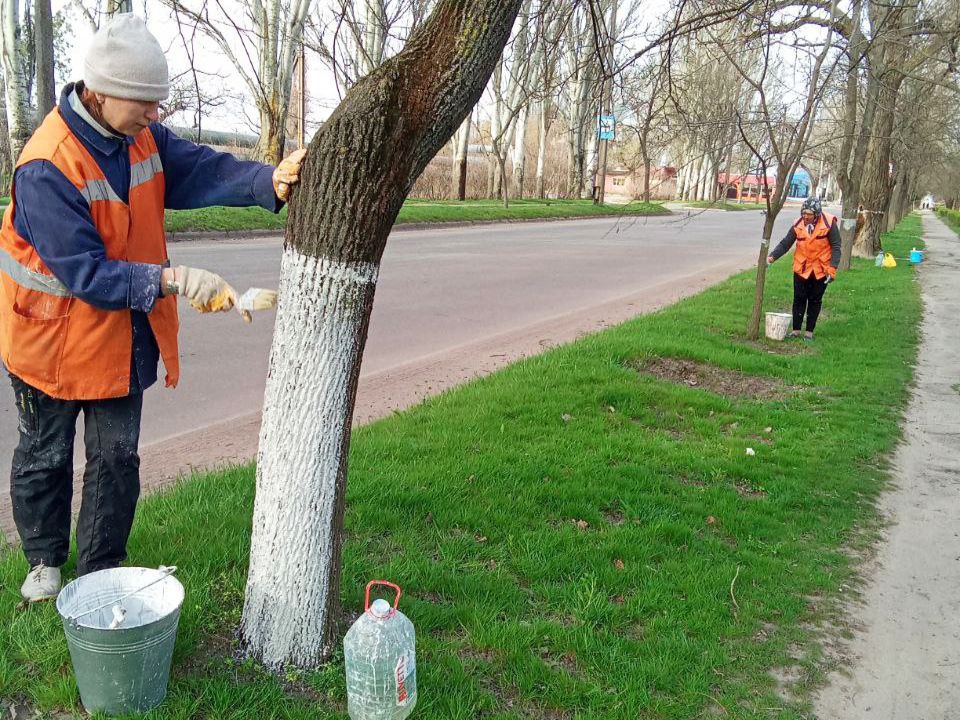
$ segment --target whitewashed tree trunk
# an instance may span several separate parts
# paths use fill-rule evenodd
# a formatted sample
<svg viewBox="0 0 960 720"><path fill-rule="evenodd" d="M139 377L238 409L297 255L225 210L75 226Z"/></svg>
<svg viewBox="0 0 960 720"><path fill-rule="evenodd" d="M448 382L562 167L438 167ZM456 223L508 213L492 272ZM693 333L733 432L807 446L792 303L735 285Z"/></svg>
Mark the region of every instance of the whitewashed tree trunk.
<svg viewBox="0 0 960 720"><path fill-rule="evenodd" d="M313 139L290 204L280 285L280 301L266 387L252 528L250 563L240 636L243 651L276 671L288 666L315 667L328 658L338 639L340 553L351 419L379 265L393 223L411 186L478 100L509 35L521 0L441 0L428 21L411 37L404 50L357 83ZM470 43L455 42L469 33Z"/></svg>
<svg viewBox="0 0 960 720"><path fill-rule="evenodd" d="M18 158L32 131L29 109L29 80L25 76L26 63L22 60L23 46L21 42L20 31L19 4L18 0L2 0L2 56L5 84L7 111L7 119L11 152L14 159Z"/></svg>
<svg viewBox="0 0 960 720"><path fill-rule="evenodd" d="M270 667L288 663L303 667L332 652L325 628L337 588L317 581L337 574L331 564L339 561L339 539L334 532L336 516L343 511L345 457L349 444L349 424L343 425L342 418L351 414L355 388L351 383L352 368L360 361L378 270L374 263L346 263L305 255L288 246L283 253L280 290L283 300L276 321L260 435L251 558L270 558L269 562L251 563L243 613L245 638L260 649L259 658Z"/></svg>

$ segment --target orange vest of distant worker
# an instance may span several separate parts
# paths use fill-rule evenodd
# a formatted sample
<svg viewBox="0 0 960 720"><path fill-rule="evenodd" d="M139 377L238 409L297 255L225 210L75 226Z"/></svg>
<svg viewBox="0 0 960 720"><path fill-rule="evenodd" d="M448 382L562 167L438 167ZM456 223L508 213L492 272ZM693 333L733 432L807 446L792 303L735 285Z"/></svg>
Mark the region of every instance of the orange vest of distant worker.
<svg viewBox="0 0 960 720"><path fill-rule="evenodd" d="M804 278L809 278L811 273L819 280L829 275L835 278L835 269L830 265L832 250L828 238L830 229L835 221L835 217L822 212L814 226L812 233L807 231L807 224L803 222L802 218L795 223L793 227L796 237L796 242L793 267L794 272Z"/></svg>
<svg viewBox="0 0 960 720"><path fill-rule="evenodd" d="M131 310L101 310L73 296L45 265L32 246L17 234L12 220L17 208L15 186L0 228L0 356L10 372L55 399L90 400L125 396L129 393L132 346ZM148 128L141 131L129 149L131 170L128 204L120 200L89 153L70 130L57 109L52 110L30 139L18 159L17 168L33 160L46 160L55 165L86 199L92 219L103 241L108 259L164 265L168 263L163 222L164 214L165 180L155 141ZM159 296L148 317L167 372L166 386L176 386L179 375L177 299Z"/></svg>

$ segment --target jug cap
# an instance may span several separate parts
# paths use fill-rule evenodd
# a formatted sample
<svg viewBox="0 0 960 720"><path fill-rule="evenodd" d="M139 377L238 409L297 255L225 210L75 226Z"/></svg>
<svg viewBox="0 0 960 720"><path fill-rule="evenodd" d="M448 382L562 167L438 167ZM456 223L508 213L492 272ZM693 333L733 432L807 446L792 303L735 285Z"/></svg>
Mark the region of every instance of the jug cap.
<svg viewBox="0 0 960 720"><path fill-rule="evenodd" d="M364 610L379 619L387 619L393 616L396 612L401 593L401 589L398 585L382 580L371 580L366 587ZM376 599L371 605L370 598L371 589L377 586L385 586L395 590L395 598L392 606L386 601L382 599Z"/></svg>
<svg viewBox="0 0 960 720"><path fill-rule="evenodd" d="M384 599L377 599L370 605L370 612L374 617L381 618L385 618L392 614L393 607Z"/></svg>

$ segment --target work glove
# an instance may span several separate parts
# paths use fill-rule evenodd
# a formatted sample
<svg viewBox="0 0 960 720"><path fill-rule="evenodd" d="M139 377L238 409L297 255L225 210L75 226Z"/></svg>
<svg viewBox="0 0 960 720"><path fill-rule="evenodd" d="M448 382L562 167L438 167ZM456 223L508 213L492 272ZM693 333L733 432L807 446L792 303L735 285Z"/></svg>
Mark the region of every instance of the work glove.
<svg viewBox="0 0 960 720"><path fill-rule="evenodd" d="M837 272L836 268L829 267L824 282L825 285L828 285L836 280L836 272Z"/></svg>
<svg viewBox="0 0 960 720"><path fill-rule="evenodd" d="M175 275L178 286L178 293L186 298L195 309L201 313L216 312L225 312L231 310L237 302L237 296L235 290L219 275L202 269L179 266L176 270Z"/></svg>
<svg viewBox="0 0 960 720"><path fill-rule="evenodd" d="M291 153L287 158L283 159L273 172L272 178L276 196L282 201L286 202L289 196L290 190L290 186L298 182L300 169L303 159L306 153L306 149L302 148Z"/></svg>

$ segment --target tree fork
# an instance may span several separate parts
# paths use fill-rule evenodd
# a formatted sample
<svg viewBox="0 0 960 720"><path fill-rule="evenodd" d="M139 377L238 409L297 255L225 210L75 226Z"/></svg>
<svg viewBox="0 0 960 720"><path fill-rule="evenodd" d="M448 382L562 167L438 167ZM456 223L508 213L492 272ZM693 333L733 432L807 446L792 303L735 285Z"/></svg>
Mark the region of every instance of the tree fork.
<svg viewBox="0 0 960 720"><path fill-rule="evenodd" d="M381 257L393 222L415 180L477 102L509 36L522 0L440 0L430 18L410 39L403 51L358 82L312 141L290 206L280 284L280 303L270 360L259 449L249 571L240 634L244 651L271 668L316 666L330 656L337 638L340 560L350 429L358 378Z"/></svg>

